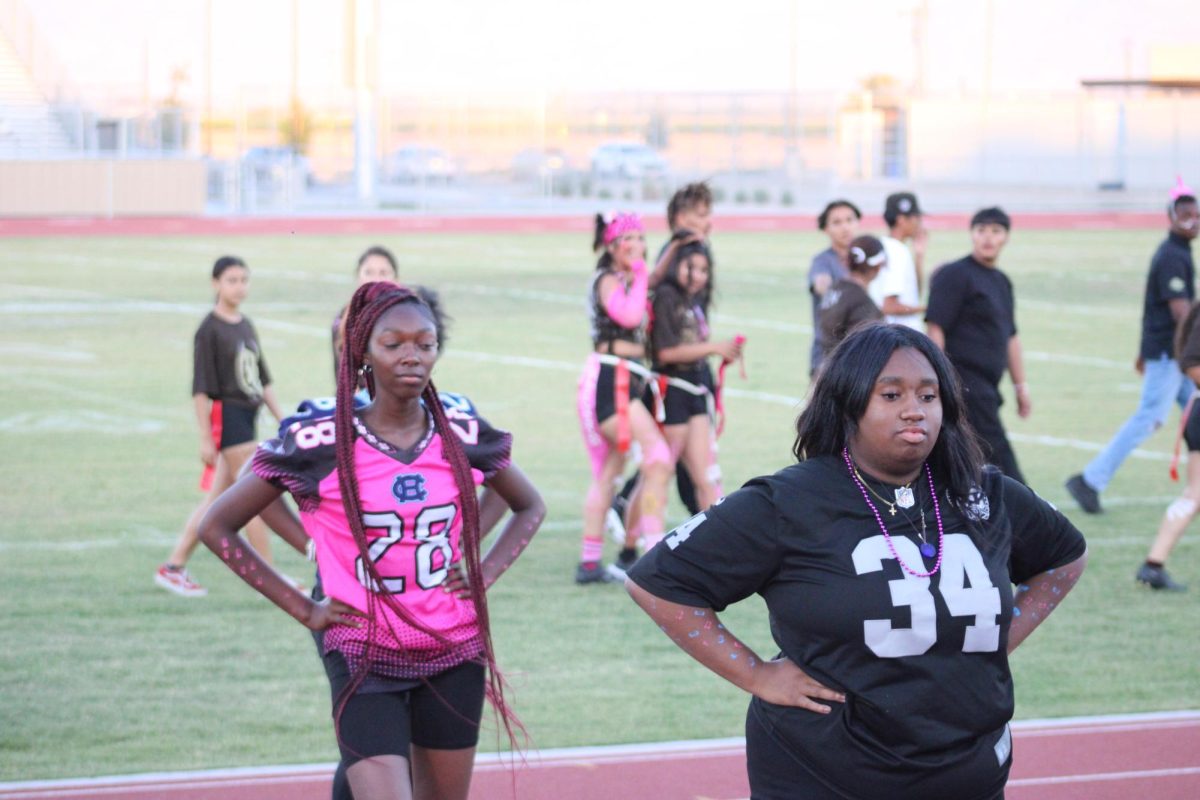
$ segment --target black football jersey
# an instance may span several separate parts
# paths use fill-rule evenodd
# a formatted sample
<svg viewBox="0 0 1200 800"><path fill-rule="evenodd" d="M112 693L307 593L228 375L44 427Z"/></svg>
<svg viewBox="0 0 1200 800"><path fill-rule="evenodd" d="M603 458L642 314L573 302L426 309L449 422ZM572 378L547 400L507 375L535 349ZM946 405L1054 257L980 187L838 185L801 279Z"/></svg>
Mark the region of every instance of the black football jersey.
<svg viewBox="0 0 1200 800"><path fill-rule="evenodd" d="M876 503L891 535L891 546L841 458L820 456L754 480L667 535L629 574L650 593L680 604L721 609L756 592L766 600L773 637L781 652L815 678L847 695L828 715L751 700L776 737L821 779L850 797L979 798L996 795L1008 777L1010 748L1007 725L1013 711L1012 681L1005 650L1012 613L1013 585L1077 559L1085 550L1084 538L1065 517L1023 485L988 468L979 489L962 509L939 497L944 532L941 567L931 577L918 577L901 568L896 555L917 572L929 572L937 561L919 552L919 512L924 511L928 541L937 542L938 527L924 473L913 483L917 501L907 520Z"/></svg>

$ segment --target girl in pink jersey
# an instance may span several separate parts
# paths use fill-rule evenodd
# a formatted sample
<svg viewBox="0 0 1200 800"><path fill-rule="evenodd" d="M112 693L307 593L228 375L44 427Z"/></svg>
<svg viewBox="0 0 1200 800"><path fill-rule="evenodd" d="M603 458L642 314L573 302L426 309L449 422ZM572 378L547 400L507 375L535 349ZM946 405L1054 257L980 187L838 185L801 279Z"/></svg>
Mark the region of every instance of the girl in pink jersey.
<svg viewBox="0 0 1200 800"><path fill-rule="evenodd" d="M490 426L464 397L437 393L429 377L439 354L434 313L410 289L383 282L360 286L348 308L346 346L339 368L335 416L296 421L281 437L261 445L252 470L215 504L201 525L201 540L247 582L313 631L319 631L331 685L336 733L351 790L356 798L467 798L485 691L511 733L513 718L504 701L491 645L485 590L515 561L541 523L546 509L537 491L511 460L511 436ZM277 499L285 489L293 495L313 542L326 600L315 601L290 586L248 547L237 533L243 522ZM514 511L485 557L481 555L476 487L486 482ZM356 411L352 397L361 374L373 401Z"/></svg>
<svg viewBox="0 0 1200 800"><path fill-rule="evenodd" d="M581 584L620 580L637 559L636 543L642 538L647 550L662 538L667 483L675 463L652 414L640 400L652 377L645 364L648 284L643 223L638 215L625 213L608 218L597 214L593 250L600 252L589 295L593 348L579 382L577 409L592 470L592 482L585 497L581 557L574 580ZM613 484L623 470L627 450L635 440L642 450L642 481L632 497L625 543L613 570L601 567L605 518L613 498Z"/></svg>

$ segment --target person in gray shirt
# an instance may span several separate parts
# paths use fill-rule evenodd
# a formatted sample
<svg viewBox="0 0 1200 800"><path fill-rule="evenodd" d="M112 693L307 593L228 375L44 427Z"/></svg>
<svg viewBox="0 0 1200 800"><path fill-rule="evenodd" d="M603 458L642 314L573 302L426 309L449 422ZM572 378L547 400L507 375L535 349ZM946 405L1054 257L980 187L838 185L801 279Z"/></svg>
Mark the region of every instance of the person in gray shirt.
<svg viewBox="0 0 1200 800"><path fill-rule="evenodd" d="M823 347L819 316L822 297L831 286L848 275L847 254L851 243L857 234L861 213L857 206L845 199L830 201L818 217L818 227L830 238L830 247L819 253L813 258L808 275L808 284L812 305L813 340L810 359L810 375L815 375L821 363Z"/></svg>

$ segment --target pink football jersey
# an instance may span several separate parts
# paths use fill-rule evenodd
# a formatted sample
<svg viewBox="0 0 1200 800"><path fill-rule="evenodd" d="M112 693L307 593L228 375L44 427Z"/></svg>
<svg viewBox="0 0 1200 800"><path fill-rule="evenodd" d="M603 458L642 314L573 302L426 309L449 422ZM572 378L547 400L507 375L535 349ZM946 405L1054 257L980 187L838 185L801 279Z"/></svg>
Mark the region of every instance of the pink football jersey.
<svg viewBox="0 0 1200 800"><path fill-rule="evenodd" d="M262 443L252 463L256 474L294 494L304 526L315 544L318 569L326 595L367 611L368 592L387 593L416 621L439 634L441 640L405 622L385 602L376 603L377 622L372 650L374 672L396 678L418 678L435 674L476 656L483 650L474 604L441 589L450 565L461 561L462 502L449 462L444 458L442 437L433 431L410 451L399 451L375 439L356 417L355 464L364 526L368 540L367 555L374 563L381 580L373 581L350 529L342 499L334 448L335 432L333 417L294 421L281 438ZM512 436L488 426L465 397L442 394L443 407L467 454L476 487L509 464ZM325 631L324 650L340 650L352 665L362 656L367 630L335 625Z"/></svg>

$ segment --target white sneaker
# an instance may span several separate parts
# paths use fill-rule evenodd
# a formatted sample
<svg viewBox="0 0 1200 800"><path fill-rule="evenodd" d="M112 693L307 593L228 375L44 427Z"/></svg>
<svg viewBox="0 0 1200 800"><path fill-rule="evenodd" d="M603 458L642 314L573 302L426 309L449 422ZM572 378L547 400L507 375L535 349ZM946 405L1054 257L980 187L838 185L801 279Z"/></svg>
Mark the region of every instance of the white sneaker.
<svg viewBox="0 0 1200 800"><path fill-rule="evenodd" d="M155 583L166 590L185 597L202 597L207 595L207 590L192 580L185 568L175 568L163 563L157 570L154 579Z"/></svg>

